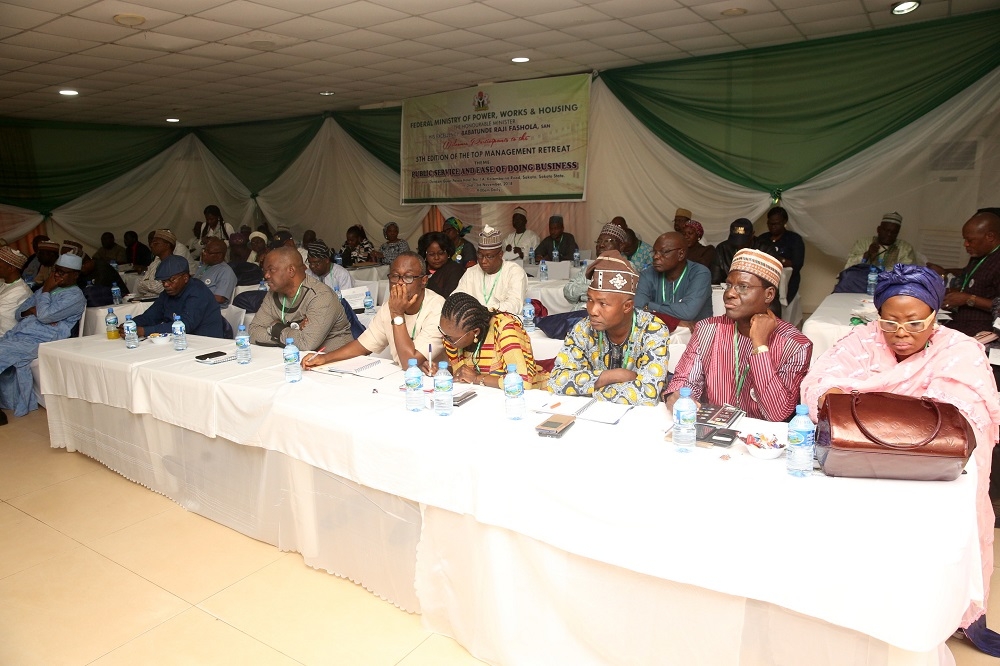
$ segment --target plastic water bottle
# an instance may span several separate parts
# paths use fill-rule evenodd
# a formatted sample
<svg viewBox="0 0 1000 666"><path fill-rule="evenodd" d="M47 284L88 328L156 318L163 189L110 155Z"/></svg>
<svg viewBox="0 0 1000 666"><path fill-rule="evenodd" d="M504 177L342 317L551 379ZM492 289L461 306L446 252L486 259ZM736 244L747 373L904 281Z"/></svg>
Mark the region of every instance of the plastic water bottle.
<svg viewBox="0 0 1000 666"><path fill-rule="evenodd" d="M453 410L453 378L448 369L448 365L446 361L440 361L438 365L439 369L434 376L434 409L437 414L442 416L446 416L451 414Z"/></svg>
<svg viewBox="0 0 1000 666"><path fill-rule="evenodd" d="M867 286L866 293L870 296L874 296L877 280L878 273L878 269L875 265L871 265L869 273L867 279Z"/></svg>
<svg viewBox="0 0 1000 666"><path fill-rule="evenodd" d="M334 260L335 264L342 266L343 264L343 259L341 254L338 250L334 256Z"/></svg>
<svg viewBox="0 0 1000 666"><path fill-rule="evenodd" d="M126 346L127 349L134 349L138 347L139 343L137 332L137 326L133 320L131 314L125 316L126 318L123 327Z"/></svg>
<svg viewBox="0 0 1000 666"><path fill-rule="evenodd" d="M173 321L171 328L174 351L182 351L187 349L186 331L186 327L181 319L180 315L174 314Z"/></svg>
<svg viewBox="0 0 1000 666"><path fill-rule="evenodd" d="M113 308L108 308L108 312L105 318L106 328L106 334L108 339L120 339L120 335L118 329L118 325L119 321L117 316L114 312Z"/></svg>
<svg viewBox="0 0 1000 666"><path fill-rule="evenodd" d="M529 333L536 330L534 319L535 315L535 309L530 298L526 298L522 311L522 323L525 331Z"/></svg>
<svg viewBox="0 0 1000 666"><path fill-rule="evenodd" d="M815 427L808 415L809 409L807 405L801 404L796 406L796 415L788 424L788 443L786 455L787 470L790 475L798 477L808 476L812 473L813 463Z"/></svg>
<svg viewBox="0 0 1000 666"><path fill-rule="evenodd" d="M546 261L544 259L539 262L539 270L538 272L540 281L548 281L548 269Z"/></svg>
<svg viewBox="0 0 1000 666"><path fill-rule="evenodd" d="M515 420L521 420L525 415L526 407L525 403L523 379L517 372L517 366L514 364L507 364L507 373L503 380L503 385L505 396L506 415L508 419Z"/></svg>
<svg viewBox="0 0 1000 666"><path fill-rule="evenodd" d="M258 287L258 291L268 291L268 287L266 283L266 280L262 279L259 284Z"/></svg>
<svg viewBox="0 0 1000 666"><path fill-rule="evenodd" d="M236 359L238 364L250 364L252 355L250 344L250 338L245 326L246 325L240 324L235 338L236 348Z"/></svg>
<svg viewBox="0 0 1000 666"><path fill-rule="evenodd" d="M579 249L575 249L572 256L572 263L573 267L580 267L580 254Z"/></svg>
<svg viewBox="0 0 1000 666"><path fill-rule="evenodd" d="M533 245L529 247L528 256L528 265L535 265L535 249Z"/></svg>
<svg viewBox="0 0 1000 666"><path fill-rule="evenodd" d="M118 269L118 265L116 260L112 259L111 259L109 263L109 264L116 272Z"/></svg>
<svg viewBox="0 0 1000 666"><path fill-rule="evenodd" d="M286 338L286 345L283 350L283 357L285 376L287 382L292 383L300 381L302 376L302 369L300 363L300 353L292 338Z"/></svg>
<svg viewBox="0 0 1000 666"><path fill-rule="evenodd" d="M560 256L558 248L554 244L553 247L551 255L552 256L551 260L554 262L559 262L560 260Z"/></svg>
<svg viewBox="0 0 1000 666"><path fill-rule="evenodd" d="M342 295L340 290L339 285L335 285L333 289L337 300L338 302L342 299Z"/></svg>
<svg viewBox="0 0 1000 666"><path fill-rule="evenodd" d="M364 310L365 314L372 315L376 313L375 307L374 300L371 295L370 290L366 290L366 293L363 302Z"/></svg>
<svg viewBox="0 0 1000 666"><path fill-rule="evenodd" d="M113 304L118 305L122 304L122 298L121 289L117 282L113 282L111 290Z"/></svg>
<svg viewBox="0 0 1000 666"><path fill-rule="evenodd" d="M413 358L408 360L408 366L405 372L404 378L406 389L406 394L405 405L407 410L417 412L422 410L424 405L423 382L423 374L420 370L417 363L417 359Z"/></svg>
<svg viewBox="0 0 1000 666"><path fill-rule="evenodd" d="M681 387L680 392L680 398L673 404L673 441L679 452L689 452L695 444L696 434L697 406L690 396L691 392L690 387Z"/></svg>

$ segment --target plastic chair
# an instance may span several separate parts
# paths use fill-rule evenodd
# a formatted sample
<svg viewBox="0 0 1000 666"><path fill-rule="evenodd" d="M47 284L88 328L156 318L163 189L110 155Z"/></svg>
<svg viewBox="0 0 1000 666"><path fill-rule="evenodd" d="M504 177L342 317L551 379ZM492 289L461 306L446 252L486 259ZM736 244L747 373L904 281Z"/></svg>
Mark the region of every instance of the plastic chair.
<svg viewBox="0 0 1000 666"><path fill-rule="evenodd" d="M234 305L230 305L229 307L221 309L222 316L230 325L234 334L238 331L238 328L243 322L246 310Z"/></svg>

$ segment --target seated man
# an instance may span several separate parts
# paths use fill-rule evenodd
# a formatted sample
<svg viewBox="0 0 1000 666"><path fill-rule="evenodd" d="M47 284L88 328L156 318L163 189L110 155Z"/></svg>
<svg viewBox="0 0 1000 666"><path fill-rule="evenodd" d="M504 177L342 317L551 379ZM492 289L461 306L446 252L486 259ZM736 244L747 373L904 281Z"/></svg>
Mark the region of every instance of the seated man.
<svg viewBox="0 0 1000 666"><path fill-rule="evenodd" d="M1000 251L1000 217L995 213L982 210L971 217L962 227L962 234L966 251L970 256L969 264L963 269L957 268L945 269L934 264L927 265L940 274L952 273L957 276L945 296L943 307L951 312L953 318L944 325L973 337L979 332L992 330L992 300L1000 296Z"/></svg>
<svg viewBox="0 0 1000 666"><path fill-rule="evenodd" d="M692 328L695 322L712 316L711 278L709 269L686 258L687 242L684 236L675 232L667 232L658 237L653 246L653 266L641 271L639 284L635 299L635 307L667 315L682 325ZM668 324L671 328L678 324Z"/></svg>
<svg viewBox="0 0 1000 666"><path fill-rule="evenodd" d="M628 239L627 232L622 226L612 221L602 227L595 244L595 258L606 252L612 250L624 255ZM573 304L575 309L582 309L586 307L590 278L584 271L579 271L563 288L563 294L567 301Z"/></svg>
<svg viewBox="0 0 1000 666"><path fill-rule="evenodd" d="M110 232L104 232L101 237L101 247L94 253L93 257L94 261L101 262L121 264L127 263L126 249L116 243L114 234Z"/></svg>
<svg viewBox="0 0 1000 666"><path fill-rule="evenodd" d="M917 262L915 249L907 242L897 238L901 228L902 217L898 212L884 213L880 223L876 230L876 236L859 238L855 243L845 263L845 269L858 264L878 265L882 270L889 271L897 264L913 264Z"/></svg>
<svg viewBox="0 0 1000 666"><path fill-rule="evenodd" d="M688 222L690 222L693 214L689 209L679 208L675 210L675 215L673 219L673 226L675 231L683 234L685 228Z"/></svg>
<svg viewBox="0 0 1000 666"><path fill-rule="evenodd" d="M552 260L553 248L558 248L559 261L570 261L574 251L578 249L577 243L573 235L564 231L564 224L562 215L554 215L550 217L548 225L549 235L538 244L535 253L536 262L543 260Z"/></svg>
<svg viewBox="0 0 1000 666"><path fill-rule="evenodd" d="M643 270L651 265L653 261L653 248L649 244L639 240L633 229L626 229L627 242L624 254L637 270Z"/></svg>
<svg viewBox="0 0 1000 666"><path fill-rule="evenodd" d="M258 285L263 279L263 272L258 264L249 261L250 251L246 236L240 233L230 236L229 257L229 266L234 272L237 282L237 286L245 286Z"/></svg>
<svg viewBox="0 0 1000 666"><path fill-rule="evenodd" d="M456 291L470 294L489 309L518 315L522 310L527 290L527 274L518 264L503 260L502 238L499 231L487 225L480 234L480 246L477 252L477 264L468 269L459 281Z"/></svg>
<svg viewBox="0 0 1000 666"><path fill-rule="evenodd" d="M512 213L512 224L514 231L503 240L503 247L505 252L512 253L521 259L527 260L530 249L538 247L542 239L533 231L527 230L527 219L525 209L519 206Z"/></svg>
<svg viewBox="0 0 1000 666"><path fill-rule="evenodd" d="M148 246L139 242L138 234L134 231L125 231L123 238L126 249L126 263L131 264L134 270L143 271L152 262L153 258L152 252Z"/></svg>
<svg viewBox="0 0 1000 666"><path fill-rule="evenodd" d="M756 240L755 245L756 249L763 251L781 261L783 267L791 267L793 271L788 284L787 302L791 303L798 292L800 281L800 272L804 264L805 249L802 237L794 231L787 230L788 216L787 212L783 207L777 206L770 209L767 215L767 225L769 233L759 236Z"/></svg>
<svg viewBox="0 0 1000 666"><path fill-rule="evenodd" d="M269 251L264 257L264 275L270 290L256 314L249 328L251 341L259 345L283 347L287 338L292 338L300 351L315 351L321 349L338 349L352 340L350 324L343 307L330 288L305 273L305 267L297 250L293 247L283 246Z"/></svg>
<svg viewBox="0 0 1000 666"><path fill-rule="evenodd" d="M175 235L169 229L158 229L149 233L149 245L154 257L143 275L137 282L134 297L140 299L148 299L159 295L163 290L163 286L160 280L155 276L160 263L166 258L173 255L177 243Z"/></svg>
<svg viewBox="0 0 1000 666"><path fill-rule="evenodd" d="M65 339L82 317L86 303L83 293L75 284L82 265L82 258L73 254L65 254L58 257L41 288L15 307L16 324L0 338L0 408L13 409L15 416L23 416L37 407L30 364L38 356L38 348L41 343ZM7 418L0 413L0 425L6 423Z"/></svg>
<svg viewBox="0 0 1000 666"><path fill-rule="evenodd" d="M389 272L390 292L388 301L381 306L366 330L360 337L333 351L322 355L311 355L304 358L302 364L306 369L349 358L381 352L388 346L394 362L404 368L410 358L416 358L420 367L430 372L429 361L433 361L441 352L441 335L438 328L444 299L433 291L426 289L427 275L423 260L415 252L407 251L398 255L391 265ZM430 348L430 358L426 357Z"/></svg>
<svg viewBox="0 0 1000 666"><path fill-rule="evenodd" d="M178 255L169 255L157 265L156 277L162 284L163 290L147 310L133 318L140 338L153 333L170 334L174 314L179 314L188 334L219 338L224 337L224 325L219 305L209 288L203 282L191 278L186 260ZM123 338L123 321L118 325Z"/></svg>
<svg viewBox="0 0 1000 666"><path fill-rule="evenodd" d="M16 325L16 308L32 294L31 290L21 278L21 272L27 261L27 257L17 250L9 246L0 247L0 334L1 336Z"/></svg>
<svg viewBox="0 0 1000 666"><path fill-rule="evenodd" d="M30 260L23 271L22 276L27 285L33 290L37 289L43 285L49 276L60 255L60 245L44 236L45 240L37 242L34 259Z"/></svg>
<svg viewBox="0 0 1000 666"><path fill-rule="evenodd" d="M105 293L109 298L113 286L117 284L123 296L128 295L129 291L124 278L118 271L107 262L94 259L88 255L84 254L81 272L78 278L77 285L82 289L91 284L108 289ZM85 291L85 295L93 299L93 295Z"/></svg>
<svg viewBox="0 0 1000 666"><path fill-rule="evenodd" d="M205 284L212 293L221 308L228 308L231 301L237 285L237 278L234 271L225 261L228 248L223 240L213 237L206 237L201 255L201 262L194 277Z"/></svg>
<svg viewBox="0 0 1000 666"><path fill-rule="evenodd" d="M639 276L619 252L609 251L587 266L586 272L591 278L587 307L588 316L577 323L566 338L563 346L556 358L548 383L548 389L554 393L568 395L591 395L599 400L634 405L655 405L668 370L668 334L665 326L650 313L634 310L634 298Z"/></svg>
<svg viewBox="0 0 1000 666"><path fill-rule="evenodd" d="M308 260L307 258L308 268L306 274L320 281L332 290L336 287L341 292L346 289L353 288L355 284L350 272L341 266L331 261L330 256L330 248L321 240L315 240L307 246Z"/></svg>
<svg viewBox="0 0 1000 666"><path fill-rule="evenodd" d="M728 239L716 245L716 258L712 268L712 284L721 284L725 282L728 276L733 258L738 250L751 248L754 242L753 225L747 218L738 218L731 223Z"/></svg>
<svg viewBox="0 0 1000 666"><path fill-rule="evenodd" d="M799 401L800 385L808 369L813 344L790 324L777 318L768 308L777 295L777 286L783 267L778 259L758 250L745 249L738 252L733 260L724 295L726 314L710 318L697 323L691 340L677 365L664 397L668 411L672 409L682 387L690 387L694 401L717 405L734 405L745 411L750 417L773 421L784 421L790 417Z"/></svg>

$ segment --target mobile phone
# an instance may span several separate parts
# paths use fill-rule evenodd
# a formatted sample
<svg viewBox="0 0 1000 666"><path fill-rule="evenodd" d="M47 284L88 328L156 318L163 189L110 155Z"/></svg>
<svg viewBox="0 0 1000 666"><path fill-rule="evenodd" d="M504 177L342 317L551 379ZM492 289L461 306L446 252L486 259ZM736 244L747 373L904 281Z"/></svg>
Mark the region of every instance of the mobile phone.
<svg viewBox="0 0 1000 666"><path fill-rule="evenodd" d="M553 414L535 428L539 436L559 438L572 426L576 419L574 415L565 415Z"/></svg>
<svg viewBox="0 0 1000 666"><path fill-rule="evenodd" d="M477 393L473 390L468 390L455 396L453 400L453 405L457 407L463 404L476 397Z"/></svg>
<svg viewBox="0 0 1000 666"><path fill-rule="evenodd" d="M235 354L231 354L227 355L226 352L220 351L215 351L199 355L195 357L196 361L207 364L216 364L225 362L235 360Z"/></svg>

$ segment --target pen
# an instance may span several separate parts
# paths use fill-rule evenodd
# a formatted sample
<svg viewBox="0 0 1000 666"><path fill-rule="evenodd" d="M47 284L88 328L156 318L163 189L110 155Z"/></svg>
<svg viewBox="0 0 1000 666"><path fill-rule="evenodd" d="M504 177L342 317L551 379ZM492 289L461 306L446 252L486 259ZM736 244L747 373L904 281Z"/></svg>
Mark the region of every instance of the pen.
<svg viewBox="0 0 1000 666"><path fill-rule="evenodd" d="M325 353L325 346L320 349L312 352L311 353L312 356L323 354ZM308 358L312 357L310 356L311 357L306 357Z"/></svg>
<svg viewBox="0 0 1000 666"><path fill-rule="evenodd" d="M561 404L561 402L557 402L550 405L549 406L550 409L553 409L559 407Z"/></svg>

